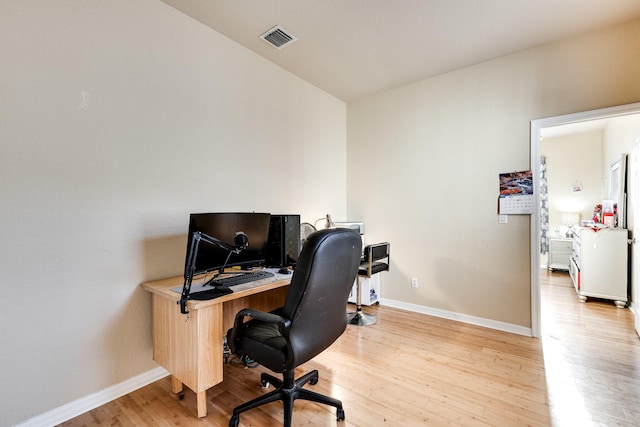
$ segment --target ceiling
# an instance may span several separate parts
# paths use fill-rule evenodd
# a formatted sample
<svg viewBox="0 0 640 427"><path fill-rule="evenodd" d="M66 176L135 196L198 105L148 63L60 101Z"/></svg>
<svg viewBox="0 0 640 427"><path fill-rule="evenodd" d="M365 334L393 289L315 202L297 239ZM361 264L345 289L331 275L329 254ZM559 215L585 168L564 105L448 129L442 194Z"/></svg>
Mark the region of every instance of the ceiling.
<svg viewBox="0 0 640 427"><path fill-rule="evenodd" d="M536 46L635 19L640 17L640 0L270 0L161 0L168 4L323 90L346 102L352 101L373 93L404 85ZM279 50L258 37L278 24L298 40Z"/></svg>

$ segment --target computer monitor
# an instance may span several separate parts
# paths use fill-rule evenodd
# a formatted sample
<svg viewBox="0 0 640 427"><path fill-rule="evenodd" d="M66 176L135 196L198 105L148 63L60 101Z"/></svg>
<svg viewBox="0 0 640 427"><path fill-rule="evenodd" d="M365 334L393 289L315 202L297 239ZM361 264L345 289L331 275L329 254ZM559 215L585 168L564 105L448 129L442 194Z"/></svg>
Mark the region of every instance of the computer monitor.
<svg viewBox="0 0 640 427"><path fill-rule="evenodd" d="M223 267L240 266L244 269L264 265L266 256L270 219L270 213L192 213L190 216L185 264L185 278L187 274L187 266L193 233L198 231L233 246L236 232L242 231L248 236L248 247L238 254L231 254L226 265L225 264L229 251L204 242L200 242L196 259L194 275L202 274L221 269Z"/></svg>

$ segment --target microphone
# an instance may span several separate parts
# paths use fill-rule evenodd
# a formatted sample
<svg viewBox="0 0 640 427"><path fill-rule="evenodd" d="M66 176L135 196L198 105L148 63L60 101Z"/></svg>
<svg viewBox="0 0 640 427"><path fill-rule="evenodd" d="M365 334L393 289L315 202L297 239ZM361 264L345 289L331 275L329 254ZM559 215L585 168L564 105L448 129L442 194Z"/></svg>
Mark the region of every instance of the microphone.
<svg viewBox="0 0 640 427"><path fill-rule="evenodd" d="M246 234L242 231L236 231L234 238L234 246L227 245L229 252L222 266L219 270L217 274L209 281L205 284L211 284L212 281L224 273L224 270L232 254L239 254L248 247L249 240Z"/></svg>
<svg viewBox="0 0 640 427"><path fill-rule="evenodd" d="M246 234L242 231L237 231L235 234L234 241L235 249L238 253L244 250L248 247L249 240Z"/></svg>

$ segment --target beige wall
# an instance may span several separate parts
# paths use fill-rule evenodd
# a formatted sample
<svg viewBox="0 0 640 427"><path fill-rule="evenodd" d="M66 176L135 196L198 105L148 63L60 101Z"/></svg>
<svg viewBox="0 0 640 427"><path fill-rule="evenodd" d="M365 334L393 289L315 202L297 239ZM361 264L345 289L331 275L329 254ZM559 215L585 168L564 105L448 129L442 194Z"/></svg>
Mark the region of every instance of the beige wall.
<svg viewBox="0 0 640 427"><path fill-rule="evenodd" d="M155 367L151 353L150 296L138 287L146 280L182 274L189 212L202 211L260 211L301 214L304 221L312 221L330 212L337 220L346 216L346 105L162 3L154 0L20 1L0 1L0 284L3 296L0 300L0 373L0 425L12 425L124 381Z"/></svg>
<svg viewBox="0 0 640 427"><path fill-rule="evenodd" d="M12 1L0 3L0 201L0 284L5 295L1 300L2 422L11 425L96 392L152 369L149 296L138 288L142 281L182 273L187 213L195 211L252 210L299 214L310 222L330 211L335 219L364 219L368 241L392 242L392 270L383 278L383 298L517 325L530 326L529 218L513 215L507 224L497 224L498 173L529 168L529 124L532 119L638 101L640 97L639 69L640 22L516 54L363 99L347 106L158 1ZM410 289L410 277L420 278L419 289Z"/></svg>
<svg viewBox="0 0 640 427"><path fill-rule="evenodd" d="M561 221L563 212L573 212L580 213L582 220L590 219L593 215L595 205L601 202L607 196L603 192L603 135L602 131L597 131L544 139L540 145L540 153L547 158L548 199L549 215L549 236L555 236L557 230L563 237L567 228ZM582 191L574 192L571 187L577 182L582 185Z"/></svg>
<svg viewBox="0 0 640 427"><path fill-rule="evenodd" d="M640 101L640 56L640 20L602 31L522 52L361 99L348 105L348 215L365 221L368 241L390 241L392 249L392 270L382 278L382 298L395 305L419 307L531 328L530 224L528 216L509 216L507 224L499 224L497 215L498 173L530 169L530 121L536 119ZM410 288L411 277L418 277L419 289Z"/></svg>

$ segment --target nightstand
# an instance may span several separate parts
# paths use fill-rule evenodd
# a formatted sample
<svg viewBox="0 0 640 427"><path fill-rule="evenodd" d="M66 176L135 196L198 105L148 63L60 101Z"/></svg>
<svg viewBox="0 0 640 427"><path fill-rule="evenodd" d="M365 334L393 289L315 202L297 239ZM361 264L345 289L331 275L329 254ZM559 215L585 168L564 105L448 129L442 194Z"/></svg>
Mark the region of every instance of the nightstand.
<svg viewBox="0 0 640 427"><path fill-rule="evenodd" d="M549 250L547 266L548 270L569 270L570 260L572 250L573 238L557 238L549 238Z"/></svg>

